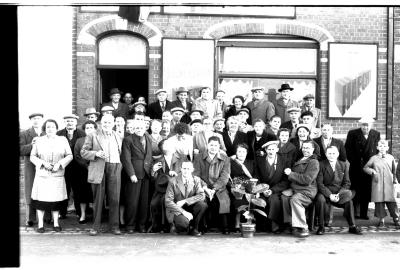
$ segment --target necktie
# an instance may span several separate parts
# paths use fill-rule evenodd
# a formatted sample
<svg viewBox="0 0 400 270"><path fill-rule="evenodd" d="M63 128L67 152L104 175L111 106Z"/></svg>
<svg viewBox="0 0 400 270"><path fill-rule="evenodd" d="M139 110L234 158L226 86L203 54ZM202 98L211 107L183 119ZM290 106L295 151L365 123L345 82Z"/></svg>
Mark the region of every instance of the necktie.
<svg viewBox="0 0 400 270"><path fill-rule="evenodd" d="M188 184L186 180L184 184L185 188L185 198L187 198L188 194L187 195L187 190Z"/></svg>
<svg viewBox="0 0 400 270"><path fill-rule="evenodd" d="M163 113L165 110L165 102L162 102L161 105Z"/></svg>
<svg viewBox="0 0 400 270"><path fill-rule="evenodd" d="M146 149L146 143L145 138L143 135L140 139L142 145L144 150Z"/></svg>

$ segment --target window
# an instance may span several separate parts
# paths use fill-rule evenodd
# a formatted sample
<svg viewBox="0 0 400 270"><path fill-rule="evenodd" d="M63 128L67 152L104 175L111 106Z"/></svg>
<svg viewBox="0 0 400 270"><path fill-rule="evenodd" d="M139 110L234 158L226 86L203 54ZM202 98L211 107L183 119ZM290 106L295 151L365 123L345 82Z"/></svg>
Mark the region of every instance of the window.
<svg viewBox="0 0 400 270"><path fill-rule="evenodd" d="M312 40L290 36L246 35L238 36L221 39L218 43L218 87L225 90L227 101L231 100L232 96L239 95L247 96L251 100L251 88L258 87L264 87L269 100L280 97L278 90L282 83L288 83L296 89L292 94L292 98L298 101L302 100L303 96L309 93L316 94L318 43Z"/></svg>

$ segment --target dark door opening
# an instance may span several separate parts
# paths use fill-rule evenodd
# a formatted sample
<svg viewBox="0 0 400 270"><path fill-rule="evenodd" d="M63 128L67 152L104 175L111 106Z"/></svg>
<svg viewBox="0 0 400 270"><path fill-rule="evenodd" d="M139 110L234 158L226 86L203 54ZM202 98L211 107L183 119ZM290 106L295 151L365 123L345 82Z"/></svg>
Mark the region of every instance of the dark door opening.
<svg viewBox="0 0 400 270"><path fill-rule="evenodd" d="M109 95L110 89L117 87L124 94L128 92L132 94L134 101L132 102L136 102L139 96L144 96L148 103L148 69L106 69L99 69L100 73L102 91L101 92L100 103L102 104L110 101ZM121 97L121 101L123 101L122 96Z"/></svg>

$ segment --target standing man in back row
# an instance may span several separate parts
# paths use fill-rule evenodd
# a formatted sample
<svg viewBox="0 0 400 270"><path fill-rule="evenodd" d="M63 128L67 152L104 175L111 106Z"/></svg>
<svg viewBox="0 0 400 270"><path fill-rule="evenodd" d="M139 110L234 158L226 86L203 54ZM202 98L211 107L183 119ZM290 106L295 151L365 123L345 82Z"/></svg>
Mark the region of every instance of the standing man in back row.
<svg viewBox="0 0 400 270"><path fill-rule="evenodd" d="M273 102L275 108L276 114L280 116L282 120L281 119L282 124L290 120L290 117L287 109L295 107L298 108L299 106L298 102L291 99L291 92L295 89L289 86L291 85L284 83L286 84L282 84L280 89L277 90L281 93L281 97L277 100Z"/></svg>
<svg viewBox="0 0 400 270"><path fill-rule="evenodd" d="M253 100L247 104L247 106L251 111L252 120L252 124L253 126L255 122L258 118L264 121L264 123L268 123L270 119L274 114L275 116L275 108L273 104L265 98L264 88L260 87L251 89L253 96Z"/></svg>
<svg viewBox="0 0 400 270"><path fill-rule="evenodd" d="M163 112L171 110L173 105L172 104L167 98L168 97L167 92L165 89L158 89L155 93L157 100L149 105L148 108L148 116L152 119L162 119L162 116Z"/></svg>

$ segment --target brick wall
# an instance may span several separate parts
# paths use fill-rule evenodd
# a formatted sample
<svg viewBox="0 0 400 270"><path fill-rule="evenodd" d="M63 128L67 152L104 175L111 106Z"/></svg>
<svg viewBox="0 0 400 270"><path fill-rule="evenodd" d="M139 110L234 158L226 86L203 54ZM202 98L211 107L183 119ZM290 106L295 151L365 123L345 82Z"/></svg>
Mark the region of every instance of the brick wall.
<svg viewBox="0 0 400 270"><path fill-rule="evenodd" d="M395 56L393 78L393 120L392 151L398 160L400 157L400 56L399 58L400 50L400 8L395 6L393 15L394 23L394 39L395 53L394 51Z"/></svg>

